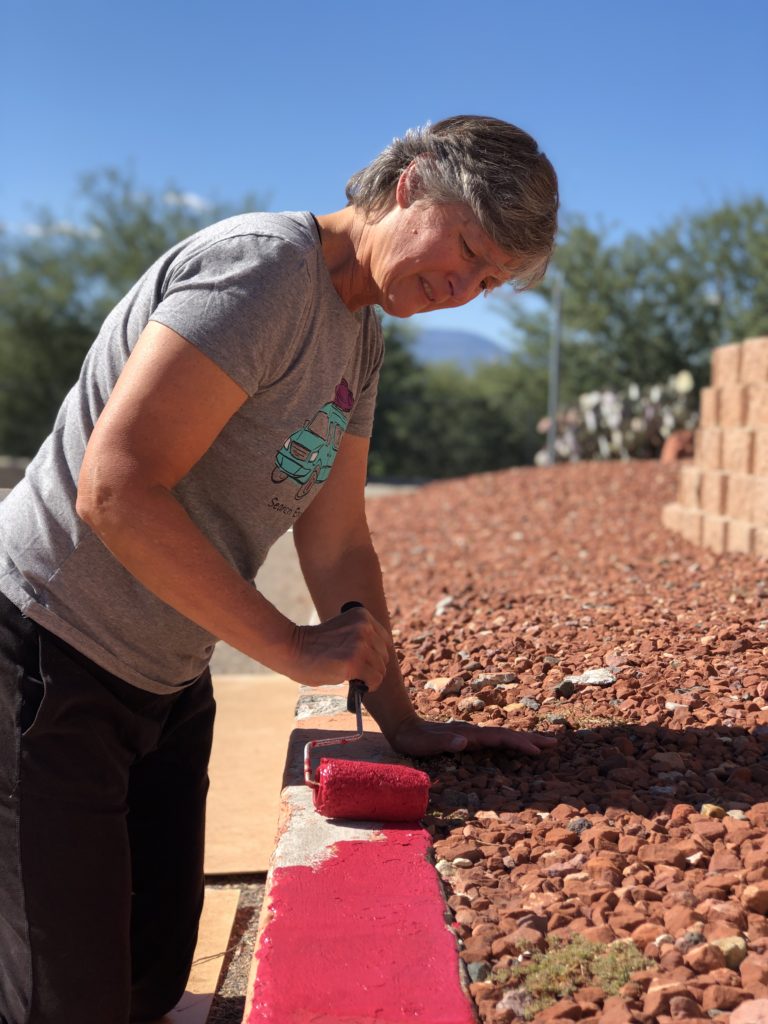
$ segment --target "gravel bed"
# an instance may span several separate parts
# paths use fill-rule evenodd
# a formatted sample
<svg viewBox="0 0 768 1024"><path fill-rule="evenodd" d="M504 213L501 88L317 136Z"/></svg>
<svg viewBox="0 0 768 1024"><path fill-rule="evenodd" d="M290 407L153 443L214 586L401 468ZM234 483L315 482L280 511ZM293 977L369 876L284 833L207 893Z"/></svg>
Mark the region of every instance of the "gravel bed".
<svg viewBox="0 0 768 1024"><path fill-rule="evenodd" d="M369 519L382 565L402 665L413 700L424 716L547 731L560 737L556 751L536 759L498 752L442 758L421 764L434 778L428 825L480 1019L486 1024L532 1019L616 1024L708 1020L751 1022L768 1003L737 1007L768 992L768 564L743 556L719 557L692 547L660 525L661 506L676 497L678 469L651 462L585 464L503 471L440 483L369 505ZM597 980L586 971L547 1008L532 1002L532 984L519 971L575 935L617 956L630 940L646 960L622 977Z"/></svg>

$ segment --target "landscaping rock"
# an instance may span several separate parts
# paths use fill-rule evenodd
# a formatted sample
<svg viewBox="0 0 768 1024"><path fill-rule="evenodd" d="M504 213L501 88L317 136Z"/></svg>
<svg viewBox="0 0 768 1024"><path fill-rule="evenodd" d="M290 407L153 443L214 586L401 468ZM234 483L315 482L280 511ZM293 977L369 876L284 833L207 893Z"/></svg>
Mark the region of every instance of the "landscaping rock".
<svg viewBox="0 0 768 1024"><path fill-rule="evenodd" d="M531 997L522 989L509 989L498 1002L495 1007L497 1012L511 1011L518 1017L523 1017L526 1013L527 1008L531 1001Z"/></svg>
<svg viewBox="0 0 768 1024"><path fill-rule="evenodd" d="M566 827L569 831L580 833L592 827L591 823L588 819L581 817L575 817L569 821Z"/></svg>
<svg viewBox="0 0 768 1024"><path fill-rule="evenodd" d="M582 1009L580 1005L570 1000L564 999L551 1006L538 1012L536 1016L539 1023L544 1024L550 1021L573 1020L579 1020L582 1016Z"/></svg>
<svg viewBox="0 0 768 1024"><path fill-rule="evenodd" d="M684 963L697 973L706 973L717 968L727 966L724 951L714 944L702 943L696 945L683 955Z"/></svg>
<svg viewBox="0 0 768 1024"><path fill-rule="evenodd" d="M604 668L596 668L585 671L579 675L569 675L564 678L563 683L570 683L575 689L592 686L596 686L604 688L611 686L615 683L616 677L610 669Z"/></svg>
<svg viewBox="0 0 768 1024"><path fill-rule="evenodd" d="M751 992L759 985L768 986L768 951L761 954L748 953L739 966L739 970L743 986L746 990Z"/></svg>
<svg viewBox="0 0 768 1024"><path fill-rule="evenodd" d="M741 895L740 900L743 906L749 911L763 915L768 915L768 881L763 881L755 884L747 885L744 889Z"/></svg>
<svg viewBox="0 0 768 1024"><path fill-rule="evenodd" d="M672 1018L678 1020L682 1018L697 1019L702 1019L702 1009L698 1002L689 995L680 995L676 996L672 996L669 1001L669 1012Z"/></svg>
<svg viewBox="0 0 768 1024"><path fill-rule="evenodd" d="M621 997L617 996L612 996L605 1000L602 1012L598 1019L599 1024L632 1024L633 1018L632 1012L626 1005Z"/></svg>
<svg viewBox="0 0 768 1024"><path fill-rule="evenodd" d="M520 704L525 708L535 711L539 710L541 706L540 702L535 699L531 697L524 696L520 698Z"/></svg>
<svg viewBox="0 0 768 1024"><path fill-rule="evenodd" d="M768 999L756 999L742 1002L730 1015L729 1020L729 1024L768 1024Z"/></svg>
<svg viewBox="0 0 768 1024"><path fill-rule="evenodd" d="M582 1018L607 1024L652 1024L642 1009L652 980L685 986L657 1018L694 1019L695 1004L712 1019L737 1015L741 1008L719 1004L766 996L762 960L768 961L768 769L766 765L768 604L765 564L749 556L719 556L690 546L660 526L660 508L676 498L677 468L639 461L628 463L590 463L505 471L432 484L368 507L390 602L398 654L415 708L427 719L447 723L453 718L520 731L535 729L557 735L557 747L533 757L513 750L477 750L418 762L434 779L428 818L438 844L450 839L454 849L437 853L445 887L458 898L456 926L466 943L461 959L507 969L517 960L504 944L531 912L546 923L533 929L544 937L636 938L653 961L616 995L584 1000ZM510 1024L523 1015L525 995L509 996L478 972L475 995L482 1024ZM506 543L511 531L520 531L526 543ZM447 679L446 693L428 683Z"/></svg>
<svg viewBox="0 0 768 1024"><path fill-rule="evenodd" d="M643 1012L653 1017L667 1012L670 1008L670 1002L673 997L683 997L690 1000L690 991L685 985L677 980L660 978L651 982L646 993L643 1003Z"/></svg>
<svg viewBox="0 0 768 1024"><path fill-rule="evenodd" d="M707 986L704 990L701 1003L703 1011L707 1013L712 1010L720 1010L725 1011L732 1010L739 1006L744 1000L749 998L747 993L742 990L729 986L716 984Z"/></svg>
<svg viewBox="0 0 768 1024"><path fill-rule="evenodd" d="M684 868L686 864L686 859L684 854L676 845L663 843L649 844L641 846L637 854L638 860L645 864L656 865L668 865L680 868Z"/></svg>
<svg viewBox="0 0 768 1024"><path fill-rule="evenodd" d="M438 677L427 681L424 685L424 690L435 692L441 699L450 696L460 694L465 683L463 675L455 675L450 677Z"/></svg>
<svg viewBox="0 0 768 1024"><path fill-rule="evenodd" d="M702 805L700 813L704 816L709 818L720 819L724 818L726 815L726 810L718 805L710 803L706 803Z"/></svg>
<svg viewBox="0 0 768 1024"><path fill-rule="evenodd" d="M438 601L433 612L434 617L442 616L453 603L454 599L452 596L448 595Z"/></svg>
<svg viewBox="0 0 768 1024"><path fill-rule="evenodd" d="M718 947L724 954L726 967L732 970L737 970L747 955L747 944L745 939L740 936L731 936L712 940L711 945Z"/></svg>
<svg viewBox="0 0 768 1024"><path fill-rule="evenodd" d="M482 960L472 962L467 965L467 972L472 982L484 982L490 977L492 969L491 965L488 961Z"/></svg>

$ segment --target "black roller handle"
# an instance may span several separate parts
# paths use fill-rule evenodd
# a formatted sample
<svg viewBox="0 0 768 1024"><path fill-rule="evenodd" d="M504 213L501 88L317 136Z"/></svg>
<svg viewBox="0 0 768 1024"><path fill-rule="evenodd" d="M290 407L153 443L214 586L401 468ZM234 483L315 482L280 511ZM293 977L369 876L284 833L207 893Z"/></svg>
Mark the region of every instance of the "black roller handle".
<svg viewBox="0 0 768 1024"><path fill-rule="evenodd" d="M369 689L368 685L362 680L358 679L353 679L349 681L349 686L347 698L347 710L353 713L357 713L359 709L362 697ZM341 609L342 614L354 608L364 607L360 601L349 601L344 603Z"/></svg>

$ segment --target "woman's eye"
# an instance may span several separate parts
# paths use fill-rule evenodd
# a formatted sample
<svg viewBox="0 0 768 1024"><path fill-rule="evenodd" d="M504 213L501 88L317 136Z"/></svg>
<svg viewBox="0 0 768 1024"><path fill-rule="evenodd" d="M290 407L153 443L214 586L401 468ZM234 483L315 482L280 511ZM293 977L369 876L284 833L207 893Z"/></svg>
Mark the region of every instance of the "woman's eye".
<svg viewBox="0 0 768 1024"><path fill-rule="evenodd" d="M462 235L461 240L463 249L465 254L470 258L475 258L475 251L471 250L463 236Z"/></svg>

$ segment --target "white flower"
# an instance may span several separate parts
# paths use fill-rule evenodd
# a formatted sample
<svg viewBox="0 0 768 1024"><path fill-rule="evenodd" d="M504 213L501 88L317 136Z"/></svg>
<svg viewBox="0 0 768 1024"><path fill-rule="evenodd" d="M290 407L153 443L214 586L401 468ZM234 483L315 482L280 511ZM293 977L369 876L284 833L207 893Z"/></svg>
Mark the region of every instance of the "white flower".
<svg viewBox="0 0 768 1024"><path fill-rule="evenodd" d="M639 385L633 382L628 385L627 391L627 395L630 401L635 402L640 398L640 390Z"/></svg>
<svg viewBox="0 0 768 1024"><path fill-rule="evenodd" d="M693 376L689 370L683 369L671 378L671 382L674 389L680 395L687 395L695 388L695 382Z"/></svg>
<svg viewBox="0 0 768 1024"><path fill-rule="evenodd" d="M612 430L616 430L620 427L622 420L622 412L620 407L616 407L605 411L606 413L605 417L607 426Z"/></svg>
<svg viewBox="0 0 768 1024"><path fill-rule="evenodd" d="M585 411L592 409L600 403L601 397L601 393L597 391L590 392L579 395L579 406Z"/></svg>

